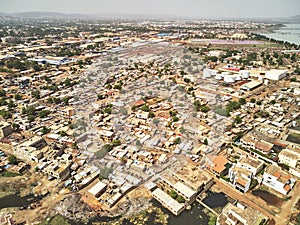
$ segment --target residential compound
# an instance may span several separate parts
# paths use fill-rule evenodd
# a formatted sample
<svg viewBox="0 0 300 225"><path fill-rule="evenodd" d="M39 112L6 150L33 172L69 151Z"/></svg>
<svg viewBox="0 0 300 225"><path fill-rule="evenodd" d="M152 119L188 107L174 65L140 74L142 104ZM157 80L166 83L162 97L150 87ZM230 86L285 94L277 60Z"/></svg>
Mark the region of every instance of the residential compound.
<svg viewBox="0 0 300 225"><path fill-rule="evenodd" d="M210 191L221 190L232 200L218 212L217 224L266 224L268 220L281 224L296 217L297 211L293 203L298 201L299 158L300 102L299 54L296 50L299 46L267 39L258 33L273 29L275 25L255 22L215 21L125 21L79 20L74 22L50 20L20 21L6 19L0 22L0 31L4 34L0 43L0 126L1 174L9 173L13 163L25 162L31 166L30 175L39 178L38 187L50 192L41 202L51 200L51 204L27 211L28 213L44 215L48 212L58 212L69 218L77 214L61 206L69 196L79 197L81 203L89 206L89 215L112 216L141 211L153 198L177 216L197 200L201 202ZM273 204L257 194L262 192L277 197L283 201L281 207ZM292 218L283 213L290 209ZM18 209L14 216L19 216L23 213ZM5 32L10 26L10 33Z"/></svg>

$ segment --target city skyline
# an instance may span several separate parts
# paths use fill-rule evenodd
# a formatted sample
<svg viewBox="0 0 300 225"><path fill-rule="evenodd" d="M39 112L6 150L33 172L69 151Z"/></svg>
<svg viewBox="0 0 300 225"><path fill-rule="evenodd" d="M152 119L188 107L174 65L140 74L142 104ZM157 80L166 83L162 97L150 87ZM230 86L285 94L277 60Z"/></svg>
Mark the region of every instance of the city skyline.
<svg viewBox="0 0 300 225"><path fill-rule="evenodd" d="M160 15L186 17L207 18L276 18L293 16L299 14L300 1L292 0L283 1L277 0L273 1L269 0L262 1L254 0L250 2L233 0L229 1L213 0L208 2L203 0L199 1L189 0L184 1L176 0L171 1L169 0L160 1L156 0L151 1L147 0L125 0L121 2L116 0L106 1L108 0L90 0L84 3L78 0L63 0L65 1L51 0L40 1L34 0L27 0L23 1L17 0L5 0L1 2L1 7L0 12L5 13L28 12L38 11L45 12L53 12L71 14L71 13L86 14L127 14L156 15Z"/></svg>

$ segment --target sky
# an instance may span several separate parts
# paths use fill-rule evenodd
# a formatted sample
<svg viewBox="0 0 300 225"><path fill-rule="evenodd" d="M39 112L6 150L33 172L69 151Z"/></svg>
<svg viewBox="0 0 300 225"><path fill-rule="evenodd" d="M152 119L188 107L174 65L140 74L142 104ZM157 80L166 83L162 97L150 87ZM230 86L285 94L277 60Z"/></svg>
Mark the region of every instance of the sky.
<svg viewBox="0 0 300 225"><path fill-rule="evenodd" d="M181 16L186 17L213 18L259 18L282 17L294 16L300 14L300 0L0 0L0 12L7 13L17 12L40 11L67 13L96 14L131 14L154 15Z"/></svg>

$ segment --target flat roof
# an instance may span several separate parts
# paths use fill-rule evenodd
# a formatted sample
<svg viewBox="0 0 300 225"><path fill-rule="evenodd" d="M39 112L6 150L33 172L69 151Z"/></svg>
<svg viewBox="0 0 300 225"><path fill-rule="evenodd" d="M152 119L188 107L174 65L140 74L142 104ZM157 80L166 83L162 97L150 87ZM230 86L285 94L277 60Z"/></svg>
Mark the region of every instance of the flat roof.
<svg viewBox="0 0 300 225"><path fill-rule="evenodd" d="M183 205L179 203L166 193L159 188L156 188L152 193L153 196L158 198L159 201L163 204L167 206L172 210L170 211L179 212L184 207Z"/></svg>
<svg viewBox="0 0 300 225"><path fill-rule="evenodd" d="M100 181L98 183L88 190L88 192L95 196L96 195L104 189L106 188L107 184L104 183Z"/></svg>
<svg viewBox="0 0 300 225"><path fill-rule="evenodd" d="M174 184L174 188L178 190L179 192L183 193L186 197L190 198L195 194L197 193L194 191L193 190L182 183L181 182L177 182Z"/></svg>

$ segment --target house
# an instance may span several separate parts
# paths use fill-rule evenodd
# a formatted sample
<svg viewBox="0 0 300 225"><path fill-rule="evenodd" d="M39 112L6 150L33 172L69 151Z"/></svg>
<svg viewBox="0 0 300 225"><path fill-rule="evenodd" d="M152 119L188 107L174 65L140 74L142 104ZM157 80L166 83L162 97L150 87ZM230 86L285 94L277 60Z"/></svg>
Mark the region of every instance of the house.
<svg viewBox="0 0 300 225"><path fill-rule="evenodd" d="M229 175L230 181L236 189L244 193L248 191L250 188L251 181L252 177L252 172L244 168L241 168L235 165L229 169Z"/></svg>
<svg viewBox="0 0 300 225"><path fill-rule="evenodd" d="M227 172L227 168L226 165L228 162L228 160L223 155L219 155L215 157L212 163L213 165L211 167L212 172L218 176L222 176L223 175Z"/></svg>
<svg viewBox="0 0 300 225"><path fill-rule="evenodd" d="M104 183L100 181L98 183L88 190L89 193L96 197L98 197L106 190L107 184Z"/></svg>
<svg viewBox="0 0 300 225"><path fill-rule="evenodd" d="M278 163L284 164L288 166L289 166L289 173L296 176L300 178L300 148L296 146L292 147L293 146L288 146L288 147L282 150L278 155L279 160Z"/></svg>
<svg viewBox="0 0 300 225"><path fill-rule="evenodd" d="M47 144L43 138L38 136L33 136L33 137L21 143L14 148L14 155L23 160L30 163L33 162L38 162L43 156L43 152L41 151L42 147L43 149Z"/></svg>
<svg viewBox="0 0 300 225"><path fill-rule="evenodd" d="M152 193L153 197L157 200L165 207L171 211L174 215L178 215L185 209L184 204L181 204L179 203L174 199L162 190L160 188L156 188Z"/></svg>
<svg viewBox="0 0 300 225"><path fill-rule="evenodd" d="M246 169L247 170L253 173L251 174L253 175L257 175L257 173L263 169L263 167L264 163L260 160L255 158L249 157L244 157L239 161L237 163L237 167Z"/></svg>
<svg viewBox="0 0 300 225"><path fill-rule="evenodd" d="M6 122L1 122L0 125L0 138L3 138L8 136L9 135L13 132L11 125L12 124L10 124Z"/></svg>
<svg viewBox="0 0 300 225"><path fill-rule="evenodd" d="M269 165L265 170L264 174L263 175L263 184L267 186L284 195L288 194L288 193L292 188L294 185L296 180L289 174L281 169L280 167L273 165Z"/></svg>
<svg viewBox="0 0 300 225"><path fill-rule="evenodd" d="M217 220L216 225L236 225L238 224L247 225L262 224L260 223L265 222L269 219L258 211L248 206L243 203L238 202L237 204L228 203L224 209L223 209L221 214L218 216Z"/></svg>
<svg viewBox="0 0 300 225"><path fill-rule="evenodd" d="M300 157L300 150L299 148L297 152L297 149L285 148L278 154L279 162L280 163L288 165L290 167L295 168L299 165Z"/></svg>

